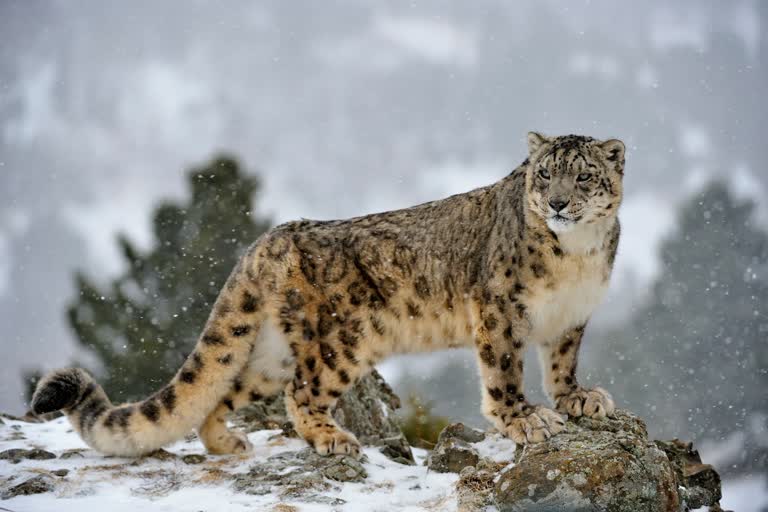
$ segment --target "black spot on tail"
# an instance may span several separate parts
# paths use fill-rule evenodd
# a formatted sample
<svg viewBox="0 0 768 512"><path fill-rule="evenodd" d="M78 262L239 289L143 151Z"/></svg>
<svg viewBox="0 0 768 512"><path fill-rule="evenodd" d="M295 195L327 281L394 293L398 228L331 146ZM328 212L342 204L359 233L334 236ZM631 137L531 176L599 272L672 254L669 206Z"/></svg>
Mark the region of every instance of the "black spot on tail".
<svg viewBox="0 0 768 512"><path fill-rule="evenodd" d="M103 396L95 395L83 402L80 411L79 423L81 432L90 432L100 416L109 409L109 405Z"/></svg>
<svg viewBox="0 0 768 512"><path fill-rule="evenodd" d="M104 427L111 428L114 426L118 426L124 429L128 427L129 419L133 412L133 406L125 406L119 408L113 409L107 416L104 422Z"/></svg>
<svg viewBox="0 0 768 512"><path fill-rule="evenodd" d="M176 396L175 389L172 385L168 385L160 391L159 396L160 400L164 407L169 413L173 412L176 405Z"/></svg>
<svg viewBox="0 0 768 512"><path fill-rule="evenodd" d="M84 383L79 372L72 370L68 370L56 374L46 381L43 381L36 391L33 397L31 406L33 411L37 414L43 414L71 407L81 400L81 389ZM95 384L91 383L94 389Z"/></svg>
<svg viewBox="0 0 768 512"><path fill-rule="evenodd" d="M160 414L160 410L158 406L153 399L148 399L140 405L140 411L150 422L155 423L159 421Z"/></svg>
<svg viewBox="0 0 768 512"><path fill-rule="evenodd" d="M190 356L179 374L179 379L183 382L190 384L194 383L197 377L197 373L204 367L204 363L201 354L195 350Z"/></svg>

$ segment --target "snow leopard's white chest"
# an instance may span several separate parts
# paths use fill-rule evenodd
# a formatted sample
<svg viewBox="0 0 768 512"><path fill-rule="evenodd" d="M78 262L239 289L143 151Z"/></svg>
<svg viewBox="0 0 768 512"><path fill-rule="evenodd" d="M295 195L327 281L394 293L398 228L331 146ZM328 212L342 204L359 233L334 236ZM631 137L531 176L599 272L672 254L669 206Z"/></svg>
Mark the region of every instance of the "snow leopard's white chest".
<svg viewBox="0 0 768 512"><path fill-rule="evenodd" d="M584 324L602 300L608 288L608 274L606 256L603 252L599 252L585 255L567 255L558 259L554 258L547 261L550 274L546 280L529 289L529 294L526 301L529 322L531 326L530 341L536 343L549 343L555 340L567 330Z"/></svg>

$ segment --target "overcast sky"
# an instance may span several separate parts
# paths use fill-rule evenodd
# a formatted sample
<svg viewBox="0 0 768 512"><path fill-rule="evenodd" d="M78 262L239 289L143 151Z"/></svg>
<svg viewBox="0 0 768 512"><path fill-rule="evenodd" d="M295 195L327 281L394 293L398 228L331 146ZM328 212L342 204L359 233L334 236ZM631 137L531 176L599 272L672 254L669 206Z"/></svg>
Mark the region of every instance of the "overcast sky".
<svg viewBox="0 0 768 512"><path fill-rule="evenodd" d="M738 194L758 199L765 217L764 195L768 184L765 144L768 4L759 2L634 2L378 1L152 2L6 0L0 3L0 322L6 369L0 377L0 410L22 411L19 369L67 365L76 354L63 306L73 295L73 272L77 267L105 280L121 270L114 235L123 231L144 247L150 245L150 211L160 198L185 196L183 171L224 149L236 155L265 182L256 210L279 221L300 217L335 218L406 206L487 184L501 177L525 158L525 132L534 129L551 134L576 133L624 139L628 147L623 236L610 310L625 311L639 298L656 270L655 248L673 226L675 206L713 176L723 177Z"/></svg>

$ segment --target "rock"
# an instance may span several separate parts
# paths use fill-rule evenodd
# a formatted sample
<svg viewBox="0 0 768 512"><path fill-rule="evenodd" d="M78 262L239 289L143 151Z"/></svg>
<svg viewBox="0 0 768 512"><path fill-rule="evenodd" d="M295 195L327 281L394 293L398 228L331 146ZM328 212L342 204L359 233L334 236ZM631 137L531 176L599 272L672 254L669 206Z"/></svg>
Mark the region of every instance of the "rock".
<svg viewBox="0 0 768 512"><path fill-rule="evenodd" d="M716 503L721 499L721 481L718 474L710 464L703 464L697 451L693 449L692 444L675 439L670 441L655 441L656 445L664 451L674 467L681 499L687 507L694 509Z"/></svg>
<svg viewBox="0 0 768 512"><path fill-rule="evenodd" d="M340 504L340 502L326 503L327 498L321 494L330 489L334 482L363 482L367 475L362 463L353 457L345 455L321 456L308 447L296 452L286 452L270 457L267 462L255 465L246 473L237 475L234 480L233 487L234 491L257 495L274 494L286 499L292 499L304 502L331 504Z"/></svg>
<svg viewBox="0 0 768 512"><path fill-rule="evenodd" d="M2 495L2 499L9 499L17 496L26 495L39 494L54 491L54 481L49 475L38 475L6 490Z"/></svg>
<svg viewBox="0 0 768 512"><path fill-rule="evenodd" d="M17 430L13 427L18 427L18 425L10 426L12 430L5 435L2 440L6 441L19 440L26 440L27 438L25 434L21 430Z"/></svg>
<svg viewBox="0 0 768 512"><path fill-rule="evenodd" d="M0 452L0 460L9 460L14 464L18 463L22 460L28 459L29 460L44 460L57 458L56 455L50 452L40 449L34 448L36 449L11 449Z"/></svg>
<svg viewBox="0 0 768 512"><path fill-rule="evenodd" d="M160 448L160 449L146 455L145 457L159 460L164 461L174 460L178 458L176 455L164 449Z"/></svg>
<svg viewBox="0 0 768 512"><path fill-rule="evenodd" d="M182 487L200 483L230 486L237 492L258 495L269 495L281 500L315 504L319 508L331 508L346 504L344 499L328 495L329 490L339 491L346 483L363 483L368 475L362 461L350 456L339 455L327 457L319 455L307 445L296 443L300 448L281 452L265 460L262 458L245 473L239 469L234 473L219 461L198 453L174 454L162 448L146 456L127 461L109 461L110 457L105 457L105 465L89 467L91 471L114 471L121 475L130 475L139 481L131 483L131 493L136 496L154 498L170 494ZM362 380L339 400L333 414L340 425L354 433L363 444L376 447L389 458L403 464L415 464L411 449L400 429L395 411L399 406L399 400L379 375L375 372ZM260 429L283 430L270 438L270 444L285 445L284 437L297 437L285 413L282 396L252 405L232 416L234 425L249 432ZM48 466L45 475L10 488L11 483L18 484L22 479L0 481L0 490L9 496L29 492L44 492L68 474L67 470L58 470L58 465ZM21 460L25 458L41 458L45 452L41 450L8 450L0 457L10 460ZM67 450L60 455L62 459L81 457L87 458L89 454L83 450ZM23 426L14 425L6 431L22 434ZM78 482L70 478L67 485L78 486ZM190 481L189 474L198 475L199 480ZM155 460L167 461L158 465Z"/></svg>
<svg viewBox="0 0 768 512"><path fill-rule="evenodd" d="M271 510L271 512L299 512L299 509L297 507L290 505L282 504L282 503L274 506Z"/></svg>
<svg viewBox="0 0 768 512"><path fill-rule="evenodd" d="M450 437L460 439L468 443L475 443L483 441L487 435L484 432L467 426L462 423L457 423L446 426L440 434L438 438L438 444L442 440Z"/></svg>
<svg viewBox="0 0 768 512"><path fill-rule="evenodd" d="M400 400L380 375L375 370L361 380L339 399L333 414L339 425L355 434L364 445L380 446L384 454L394 460L413 462L414 460L410 447L401 431L395 411L400 407ZM249 432L262 429L282 429L290 438L296 435L286 415L282 395L253 404L237 412L233 418L233 424Z"/></svg>
<svg viewBox="0 0 768 512"><path fill-rule="evenodd" d="M17 416L5 413L0 412L0 417L8 420L24 422L33 423L38 423L44 420L38 418L33 414L28 413L23 416Z"/></svg>
<svg viewBox="0 0 768 512"><path fill-rule="evenodd" d="M140 478L140 484L132 485L130 491L132 495L150 498L154 498L166 496L182 487L182 477L174 471L163 469L157 469L138 472L136 475Z"/></svg>
<svg viewBox="0 0 768 512"><path fill-rule="evenodd" d="M407 441L404 437L397 436L392 438L382 439L383 446L378 450L390 459L401 464L408 465L414 465L415 463L411 449Z"/></svg>
<svg viewBox="0 0 768 512"><path fill-rule="evenodd" d="M466 441L459 438L451 437L446 437L439 440L436 446L429 456L427 462L428 467L434 471L443 473L448 472L460 473L465 467L473 467L479 463L480 457L477 451Z"/></svg>
<svg viewBox="0 0 768 512"><path fill-rule="evenodd" d="M720 478L711 466L704 464L689 442L649 440L644 422L630 413L617 410L615 418L600 421L582 418L567 422L565 431L546 441L513 450L514 444L496 432L488 434L458 423L445 427L426 461L430 471L459 473L453 490L449 479L442 479L442 488L429 490L442 497L433 503L463 512L491 509L500 511L681 512L702 507L719 510ZM353 497L358 490L390 489L394 497L434 485L416 475L424 475L424 468L405 469L395 480L372 467L386 467L376 453L376 463L367 467L376 473L367 483L365 456L362 461L346 455L320 456L305 444L283 439L283 435L296 436L285 415L281 398L253 405L235 416L233 420L248 431L263 427L283 432L267 433L269 447L279 447L271 457L259 456L245 473L242 468L248 459L225 460L183 450L178 456L163 449L128 463L120 458L95 466L82 465L89 471L106 471L109 478L130 478L132 495L153 499L196 485L231 487L235 492L266 496L276 505L267 510L294 510L280 501L312 504L319 509L334 509L346 503L357 507ZM400 403L378 374L372 374L342 398L334 414L340 424L355 433L364 444L375 446L390 459L405 464L413 464L411 449L400 431L394 411ZM35 463L34 478L16 470L0 478L1 498L52 491L57 484L66 483L66 493L83 486L80 476L61 480L69 474L57 461ZM13 449L0 452L0 459L16 462L27 459L54 459L55 454L39 449ZM80 450L66 450L59 458L84 457ZM23 433L21 423L3 427L6 432ZM385 462L392 474L397 465Z"/></svg>
<svg viewBox="0 0 768 512"><path fill-rule="evenodd" d="M647 512L689 510L694 507L715 505L720 496L719 479L706 472L712 468L697 470L698 455L688 447L677 451L676 444L667 451L648 439L645 425L638 417L623 411L616 411L615 418L601 421L584 418L568 422L566 431L544 442L528 446L516 452L515 466L498 476L493 488L493 503L501 511L554 511L558 510L583 511ZM681 490L680 485L691 485L691 489Z"/></svg>
<svg viewBox="0 0 768 512"><path fill-rule="evenodd" d="M486 459L481 459L477 466L473 467L465 467L460 473L460 478L456 485L457 495L457 503L459 512L473 512L481 510L492 509L494 504L493 499L493 491L495 479L504 466L503 464L494 463Z"/></svg>
<svg viewBox="0 0 768 512"><path fill-rule="evenodd" d="M367 473L358 459L347 455L338 455L326 458L319 464L321 473L327 478L337 481L344 482L361 482L367 477Z"/></svg>
<svg viewBox="0 0 768 512"><path fill-rule="evenodd" d="M292 426L288 420L285 410L284 402L282 393L276 396L268 398L258 402L254 402L239 410L232 416L231 420L234 426L247 432L252 432L258 430L274 430L286 428L289 430L293 430Z"/></svg>
<svg viewBox="0 0 768 512"><path fill-rule="evenodd" d="M400 406L400 400L380 375L376 371L372 371L369 375L362 379L350 390L340 398L333 414L338 423L355 434L362 443L375 445L392 438L399 437L404 439L395 412Z"/></svg>
<svg viewBox="0 0 768 512"><path fill-rule="evenodd" d="M200 464L206 461L206 456L199 454L189 454L182 457L182 461L187 464Z"/></svg>
<svg viewBox="0 0 768 512"><path fill-rule="evenodd" d="M40 423L52 420L57 418L63 416L63 412L57 411L40 415L35 414L33 411L29 410L22 417L0 412L0 421L4 418L10 420L28 423Z"/></svg>
<svg viewBox="0 0 768 512"><path fill-rule="evenodd" d="M457 423L446 426L438 437L437 443L427 459L427 464L430 469L439 472L452 472L459 473L466 468L476 466L480 461L480 456L476 449L472 447L470 443L476 443L484 440L486 436L484 432L468 427L462 423Z"/></svg>
<svg viewBox="0 0 768 512"><path fill-rule="evenodd" d="M67 449L60 455L60 459L63 459L84 458L83 449Z"/></svg>
<svg viewBox="0 0 768 512"><path fill-rule="evenodd" d="M235 478L232 486L234 491L248 494L259 495L276 494L297 499L315 496L330 488L330 484L320 474L301 470L301 465L304 461L290 453L270 458L266 465L253 466L247 473L239 475ZM282 470L285 474L275 473Z"/></svg>

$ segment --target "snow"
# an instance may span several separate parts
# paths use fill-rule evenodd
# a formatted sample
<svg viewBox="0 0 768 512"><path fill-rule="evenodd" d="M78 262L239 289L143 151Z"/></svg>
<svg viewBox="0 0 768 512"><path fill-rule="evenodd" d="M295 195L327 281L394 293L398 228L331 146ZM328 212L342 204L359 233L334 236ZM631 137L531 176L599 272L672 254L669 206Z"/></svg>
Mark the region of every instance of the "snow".
<svg viewBox="0 0 768 512"><path fill-rule="evenodd" d="M619 214L622 228L622 233L619 244L618 255L611 285L614 289L619 290L634 276L642 283L649 283L658 276L661 266L658 256L660 246L664 239L674 228L675 218L675 209L672 205L660 199L657 195L649 192L633 195L625 198Z"/></svg>
<svg viewBox="0 0 768 512"><path fill-rule="evenodd" d="M688 123L684 123L680 126L678 135L679 141L679 145L683 154L692 159L699 158L706 158L711 155L712 141L705 127L698 124Z"/></svg>
<svg viewBox="0 0 768 512"><path fill-rule="evenodd" d="M608 55L600 56L582 52L573 53L569 58L568 65L569 70L577 74L582 75L597 76L603 80L608 81L616 80L621 74L622 70L618 59Z"/></svg>
<svg viewBox="0 0 768 512"><path fill-rule="evenodd" d="M24 460L16 464L0 459L0 483L15 475L12 486L39 474L62 469L70 470L65 477L54 477L57 483L54 492L27 496L19 496L3 501L2 507L11 510L55 510L102 511L108 502L110 511L189 511L276 510L308 512L329 510L329 505L280 499L275 494L253 495L234 492L226 480L217 480L214 468L233 474L245 473L274 454L305 449L304 441L279 436L280 431L268 430L253 432L247 436L254 445L254 452L247 456L207 456L204 464L188 465L180 459L185 455L206 453L197 438L184 440L167 447L167 451L179 456L170 460L144 459L138 465L135 459L106 457L86 447L63 417L47 423L32 424L9 420L0 426L0 452L14 448L41 448L59 455L68 450L81 450L83 457L43 460ZM333 511L456 511L454 488L458 475L429 472L422 464L427 454L425 450L413 449L419 465L413 466L401 465L388 459L375 448L365 448L368 461L364 465L369 477L362 483L335 483L324 495L331 499L339 498L347 503L334 506ZM275 508L279 503L296 508ZM20 439L22 432L26 439Z"/></svg>
<svg viewBox="0 0 768 512"><path fill-rule="evenodd" d="M756 475L723 482L723 497L721 501L721 507L725 510L732 510L738 512L763 512L768 505L768 485L764 476L758 476Z"/></svg>
<svg viewBox="0 0 768 512"><path fill-rule="evenodd" d="M720 503L722 510L730 510L736 512L764 512L768 506L768 484L764 476L752 475L735 479L722 481L723 496ZM703 507L693 512L707 512L707 508Z"/></svg>
<svg viewBox="0 0 768 512"><path fill-rule="evenodd" d="M375 33L389 42L403 49L409 54L417 56L429 62L440 64L453 64L468 67L475 63L477 56L477 52L474 34L469 30L448 22L434 19L414 17L377 16L374 22Z"/></svg>
<svg viewBox="0 0 768 512"><path fill-rule="evenodd" d="M516 444L509 439L504 437L499 433L488 433L484 440L473 444L473 446L481 457L486 457L496 462L501 462L513 460L515 456Z"/></svg>

